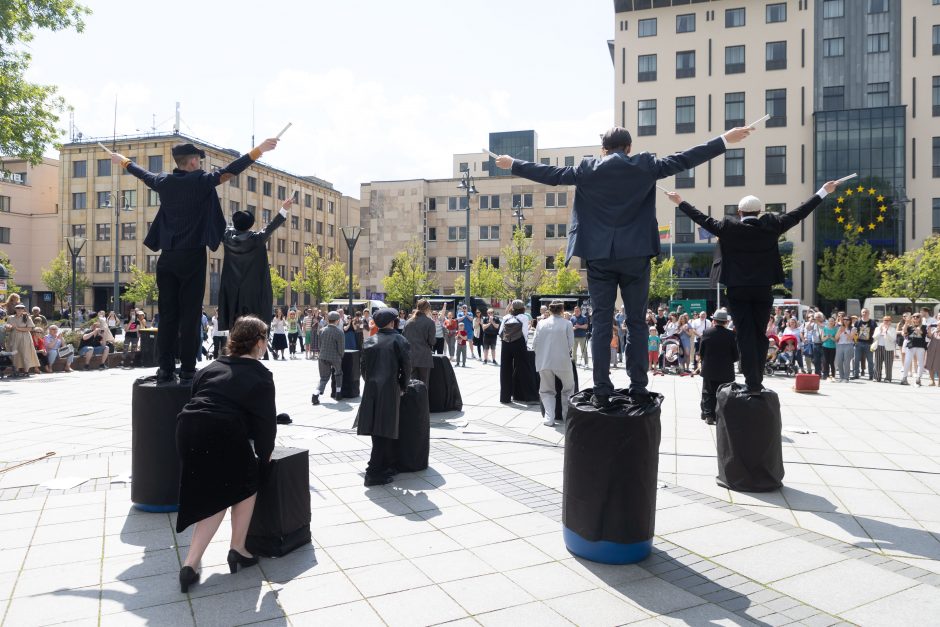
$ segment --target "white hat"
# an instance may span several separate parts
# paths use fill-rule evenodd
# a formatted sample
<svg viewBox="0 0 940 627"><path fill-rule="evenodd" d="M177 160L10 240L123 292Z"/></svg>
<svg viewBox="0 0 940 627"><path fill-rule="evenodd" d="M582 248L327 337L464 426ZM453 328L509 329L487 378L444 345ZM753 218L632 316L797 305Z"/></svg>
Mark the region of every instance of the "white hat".
<svg viewBox="0 0 940 627"><path fill-rule="evenodd" d="M738 210L743 213L758 213L762 210L763 206L762 202L756 197L752 195L743 197L739 202Z"/></svg>

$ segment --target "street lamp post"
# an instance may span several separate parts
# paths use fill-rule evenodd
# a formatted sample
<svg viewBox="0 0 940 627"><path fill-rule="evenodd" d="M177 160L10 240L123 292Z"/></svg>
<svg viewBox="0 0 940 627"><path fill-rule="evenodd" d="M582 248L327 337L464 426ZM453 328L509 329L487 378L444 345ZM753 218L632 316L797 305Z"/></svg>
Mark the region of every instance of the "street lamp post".
<svg viewBox="0 0 940 627"><path fill-rule="evenodd" d="M127 198L122 195L120 203L113 193L109 192L109 196L112 200L114 205L114 213L115 225L113 235L115 243L115 255L113 265L113 291L112 302L113 310L123 319L120 312L119 298L120 292L119 282L120 264L120 248L119 243L121 238L120 229L120 211L130 211L132 207L127 204ZM108 205L112 204L109 201Z"/></svg>
<svg viewBox="0 0 940 627"><path fill-rule="evenodd" d="M464 171L462 179L457 188L465 190L467 199L466 216L466 244L464 276L465 280L465 304L469 312L472 314L473 310L471 302L470 279L470 216L471 196L478 193L474 185L474 181L470 174L469 170Z"/></svg>
<svg viewBox="0 0 940 627"><path fill-rule="evenodd" d="M72 274L71 291L70 316L71 329L74 331L75 326L76 292L77 266L76 268L77 259L87 240L82 237L71 236L65 238L71 257Z"/></svg>
<svg viewBox="0 0 940 627"><path fill-rule="evenodd" d="M522 264L522 245L521 242L518 248L518 258L517 262L518 266L518 273L516 291L516 297L521 299L522 285L524 279L523 275L524 271ZM517 229L524 234L523 227L523 223L525 219L521 205L514 205L513 210L512 217L517 219Z"/></svg>
<svg viewBox="0 0 940 627"><path fill-rule="evenodd" d="M349 289L348 294L348 309L347 314L352 316L353 300L353 251L360 236L365 229L359 226L343 226L341 230L348 247L349 254L348 259L348 285Z"/></svg>

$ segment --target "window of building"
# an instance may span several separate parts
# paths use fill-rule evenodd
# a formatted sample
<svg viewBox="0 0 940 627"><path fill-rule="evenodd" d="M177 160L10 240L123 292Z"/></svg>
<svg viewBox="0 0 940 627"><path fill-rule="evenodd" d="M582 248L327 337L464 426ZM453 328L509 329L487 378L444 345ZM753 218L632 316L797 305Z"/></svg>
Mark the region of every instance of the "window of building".
<svg viewBox="0 0 940 627"><path fill-rule="evenodd" d="M654 98L650 100L638 100L638 115L637 132L638 136L650 136L656 134L657 120L657 102Z"/></svg>
<svg viewBox="0 0 940 627"><path fill-rule="evenodd" d="M79 193L72 193L72 210L79 210L86 209L86 193L83 192Z"/></svg>
<svg viewBox="0 0 940 627"><path fill-rule="evenodd" d="M131 266L136 266L136 255L121 255L120 264L120 272L127 273L131 271Z"/></svg>
<svg viewBox="0 0 940 627"><path fill-rule="evenodd" d="M766 127L784 127L787 125L786 106L786 89L770 89L765 92L766 113L771 114L772 117L765 122Z"/></svg>
<svg viewBox="0 0 940 627"><path fill-rule="evenodd" d="M680 51L676 53L676 78L689 78L695 76L695 53L694 49L689 51Z"/></svg>
<svg viewBox="0 0 940 627"><path fill-rule="evenodd" d="M656 36L657 32L657 18L650 18L648 19L640 19L638 22L638 37L645 37Z"/></svg>
<svg viewBox="0 0 940 627"><path fill-rule="evenodd" d="M317 221L316 224L316 234L318 235L322 235L323 233L323 222Z"/></svg>
<svg viewBox="0 0 940 627"><path fill-rule="evenodd" d="M932 174L933 178L940 178L940 137L932 137Z"/></svg>
<svg viewBox="0 0 940 627"><path fill-rule="evenodd" d="M888 0L868 0L868 14L884 13L888 11Z"/></svg>
<svg viewBox="0 0 940 627"><path fill-rule="evenodd" d="M148 170L154 173L158 173L163 171L163 155L148 155Z"/></svg>
<svg viewBox="0 0 940 627"><path fill-rule="evenodd" d="M251 214L253 218L256 218L256 206L254 205L248 204L246 207L246 211Z"/></svg>
<svg viewBox="0 0 940 627"><path fill-rule="evenodd" d="M940 25L932 25L932 51L933 55L940 55Z"/></svg>
<svg viewBox="0 0 940 627"><path fill-rule="evenodd" d="M300 254L299 253L299 242L297 241L291 241L291 254L296 255Z"/></svg>
<svg viewBox="0 0 940 627"><path fill-rule="evenodd" d="M785 2L775 3L766 5L766 23L773 23L786 22L787 18L787 7Z"/></svg>
<svg viewBox="0 0 940 627"><path fill-rule="evenodd" d="M151 273L155 273L159 255L149 255L149 253L146 257L146 272Z"/></svg>
<svg viewBox="0 0 940 627"><path fill-rule="evenodd" d="M676 133L691 133L695 132L695 96L676 97Z"/></svg>
<svg viewBox="0 0 940 627"><path fill-rule="evenodd" d="M657 78L657 54L639 55L638 58L638 82L642 82L655 81Z"/></svg>
<svg viewBox="0 0 940 627"><path fill-rule="evenodd" d="M787 69L787 41L777 41L766 43L766 59L765 70L771 70Z"/></svg>
<svg viewBox="0 0 940 627"><path fill-rule="evenodd" d="M567 207L567 192L558 192L556 196L556 202L558 207Z"/></svg>
<svg viewBox="0 0 940 627"><path fill-rule="evenodd" d="M427 257L427 270L433 272L437 271L437 261L436 257Z"/></svg>
<svg viewBox="0 0 940 627"><path fill-rule="evenodd" d="M694 229L692 220L676 207L674 219L675 227L675 243L694 243Z"/></svg>
<svg viewBox="0 0 940 627"><path fill-rule="evenodd" d="M97 176L102 177L111 176L111 162L110 158L106 159L97 159Z"/></svg>
<svg viewBox="0 0 940 627"><path fill-rule="evenodd" d="M831 86L823 88L823 110L840 110L844 109L844 86Z"/></svg>
<svg viewBox="0 0 940 627"><path fill-rule="evenodd" d="M837 37L835 38L827 38L823 40L823 57L840 57L844 56L844 37Z"/></svg>
<svg viewBox="0 0 940 627"><path fill-rule="evenodd" d="M272 192L273 186L270 181L262 181L262 194L269 197L272 196Z"/></svg>
<svg viewBox="0 0 940 627"><path fill-rule="evenodd" d="M676 174L675 177L675 186L677 189L690 188L695 188L695 170L693 168Z"/></svg>
<svg viewBox="0 0 940 627"><path fill-rule="evenodd" d="M111 272L111 260L110 256L95 256L95 271L99 273Z"/></svg>
<svg viewBox="0 0 940 627"><path fill-rule="evenodd" d="M767 146L765 154L765 184L769 185L782 184L786 184L786 146Z"/></svg>
<svg viewBox="0 0 940 627"><path fill-rule="evenodd" d="M546 255L544 258L544 264L545 270L555 270L554 256L550 255Z"/></svg>
<svg viewBox="0 0 940 627"><path fill-rule="evenodd" d="M240 177L238 176L233 176L229 181L229 186L235 188L240 188Z"/></svg>
<svg viewBox="0 0 940 627"><path fill-rule="evenodd" d="M480 240L494 240L498 241L500 238L500 225L494 225L490 226L480 226Z"/></svg>
<svg viewBox="0 0 940 627"><path fill-rule="evenodd" d="M725 14L725 27L728 28L745 26L745 8L726 9Z"/></svg>
<svg viewBox="0 0 940 627"><path fill-rule="evenodd" d="M266 225L267 224L271 221L272 215L272 211L268 209L262 209L262 223Z"/></svg>
<svg viewBox="0 0 940 627"><path fill-rule="evenodd" d="M574 165L574 157L572 156L565 156L564 159L564 163L565 167L573 167Z"/></svg>
<svg viewBox="0 0 940 627"><path fill-rule="evenodd" d="M533 206L533 199L534 195L530 193L525 193L523 194L513 194L512 199L513 208L517 207L530 208Z"/></svg>
<svg viewBox="0 0 940 627"><path fill-rule="evenodd" d="M286 252L286 240L281 238L278 238L276 244L277 251L278 253L282 253Z"/></svg>
<svg viewBox="0 0 940 627"><path fill-rule="evenodd" d="M725 47L725 74L733 74L745 72L745 46L740 45L730 46Z"/></svg>
<svg viewBox="0 0 940 627"><path fill-rule="evenodd" d="M318 197L317 199L316 197L316 210L319 211L323 211L323 199Z"/></svg>
<svg viewBox="0 0 940 627"><path fill-rule="evenodd" d="M463 271L466 267L466 257L448 257L448 264L447 271Z"/></svg>
<svg viewBox="0 0 940 627"><path fill-rule="evenodd" d="M11 229L8 227L0 227L0 244L11 244Z"/></svg>
<svg viewBox="0 0 940 627"><path fill-rule="evenodd" d="M335 205L334 201L329 201L327 202L328 212L330 214L334 214L335 212Z"/></svg>
<svg viewBox="0 0 940 627"><path fill-rule="evenodd" d="M725 152L725 186L730 187L743 186L745 183L745 166L744 159L745 149L730 149Z"/></svg>
<svg viewBox="0 0 940 627"><path fill-rule="evenodd" d="M312 230L312 220L308 218L304 218L304 232L310 233Z"/></svg>
<svg viewBox="0 0 940 627"><path fill-rule="evenodd" d="M727 205L724 205L724 216L732 216L737 214L738 206L737 204L731 204Z"/></svg>
<svg viewBox="0 0 940 627"><path fill-rule="evenodd" d="M83 160L79 161L73 161L72 166L73 164L73 178L85 178L87 174L87 161Z"/></svg>
<svg viewBox="0 0 940 627"><path fill-rule="evenodd" d="M745 125L745 92L732 92L725 94L725 130Z"/></svg>
<svg viewBox="0 0 940 627"><path fill-rule="evenodd" d="M110 193L106 191L97 191L96 194L96 208L106 208L110 207Z"/></svg>
<svg viewBox="0 0 940 627"><path fill-rule="evenodd" d="M500 209L500 199L499 195L491 195L489 202L490 209Z"/></svg>
<svg viewBox="0 0 940 627"><path fill-rule="evenodd" d="M556 196L554 192L547 192L545 196L545 207L556 207Z"/></svg>
<svg viewBox="0 0 940 627"><path fill-rule="evenodd" d="M299 216L291 216L291 228L294 229L298 229L299 227Z"/></svg>
<svg viewBox="0 0 940 627"><path fill-rule="evenodd" d="M867 107L871 108L876 107L884 107L889 105L889 83L884 82L882 83L869 83L867 90Z"/></svg>
<svg viewBox="0 0 940 627"><path fill-rule="evenodd" d="M541 157L540 160L540 164L545 165L551 165L551 159L547 157Z"/></svg>
<svg viewBox="0 0 940 627"><path fill-rule="evenodd" d="M160 199L159 195L156 191L149 189L147 191L147 206L151 207L160 205Z"/></svg>
<svg viewBox="0 0 940 627"><path fill-rule="evenodd" d="M335 228L333 224L327 224L327 236L331 238L335 236Z"/></svg>
<svg viewBox="0 0 940 627"><path fill-rule="evenodd" d="M940 234L940 198L932 198L932 234Z"/></svg>
<svg viewBox="0 0 940 627"><path fill-rule="evenodd" d="M71 227L71 236L75 237L79 237L86 238L86 224L72 224Z"/></svg>
<svg viewBox="0 0 940 627"><path fill-rule="evenodd" d="M555 238L555 224L545 224L545 238L550 239Z"/></svg>
<svg viewBox="0 0 940 627"><path fill-rule="evenodd" d="M936 117L940 116L940 76L934 76L932 79L932 115Z"/></svg>
<svg viewBox="0 0 940 627"><path fill-rule="evenodd" d="M257 192L257 178L252 176L247 176L247 192Z"/></svg>
<svg viewBox="0 0 940 627"><path fill-rule="evenodd" d="M689 14L681 14L676 16L676 32L680 33L695 32L695 16L694 12Z"/></svg>
<svg viewBox="0 0 940 627"><path fill-rule="evenodd" d="M436 231L436 227L428 227L427 230L427 237L428 241L436 241L437 239Z"/></svg>
<svg viewBox="0 0 940 627"><path fill-rule="evenodd" d="M277 199L280 200L286 200L286 187L284 186L280 186L280 184L277 188Z"/></svg>
<svg viewBox="0 0 940 627"><path fill-rule="evenodd" d="M11 197L7 196L0 196L0 212L11 212Z"/></svg>
<svg viewBox="0 0 940 627"><path fill-rule="evenodd" d="M101 241L109 241L111 238L111 223L99 223L94 226L96 226L96 240Z"/></svg>
<svg viewBox="0 0 940 627"><path fill-rule="evenodd" d="M844 0L823 0L823 15L824 19L836 18L840 18L844 16Z"/></svg>
<svg viewBox="0 0 940 627"><path fill-rule="evenodd" d="M482 195L478 197L478 204L480 210L485 210L489 209L489 195Z"/></svg>
<svg viewBox="0 0 940 627"><path fill-rule="evenodd" d="M238 201L230 200L230 211L233 212L239 211L240 207L240 203Z"/></svg>
<svg viewBox="0 0 940 627"><path fill-rule="evenodd" d="M461 172L465 172L469 171L468 162L460 162L459 165L459 171Z"/></svg>
<svg viewBox="0 0 940 627"><path fill-rule="evenodd" d="M867 42L866 51L869 53L874 53L889 52L889 33L885 32L886 33L876 33L867 35Z"/></svg>
<svg viewBox="0 0 940 627"><path fill-rule="evenodd" d="M448 241L463 241L467 239L467 230L465 226L449 226L448 229Z"/></svg>
<svg viewBox="0 0 940 627"><path fill-rule="evenodd" d="M767 203L765 206L765 210L769 213L782 214L786 212L786 203Z"/></svg>
<svg viewBox="0 0 940 627"><path fill-rule="evenodd" d="M286 278L286 267L283 265L278 265L277 268L277 274L282 278Z"/></svg>
<svg viewBox="0 0 940 627"><path fill-rule="evenodd" d="M131 223L121 223L121 240L136 240L137 230L137 224L133 222Z"/></svg>
<svg viewBox="0 0 940 627"><path fill-rule="evenodd" d="M132 208L137 207L137 190L122 190L121 195L121 203L123 208Z"/></svg>

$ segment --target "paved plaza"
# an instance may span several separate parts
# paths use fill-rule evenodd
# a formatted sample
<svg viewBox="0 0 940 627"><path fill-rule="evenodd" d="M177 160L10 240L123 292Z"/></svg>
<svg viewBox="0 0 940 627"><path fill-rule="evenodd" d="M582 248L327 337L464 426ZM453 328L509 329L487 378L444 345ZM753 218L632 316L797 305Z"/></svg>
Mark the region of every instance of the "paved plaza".
<svg viewBox="0 0 940 627"><path fill-rule="evenodd" d="M919 625L940 624L940 390L863 382L824 384L820 395L794 394L791 379L774 377L766 383L781 395L786 487L768 494L738 494L716 486L715 432L698 418L699 378L656 377L651 388L664 394L656 538L652 556L638 565L606 566L575 558L565 550L560 529L564 429L544 427L537 406L498 404L498 369L472 360L457 372L465 410L432 416L431 465L426 471L401 475L387 487L363 488L363 472L371 443L350 431L358 401L308 404L317 369L313 361L265 362L275 375L279 411L289 412L295 424L278 428L278 444L309 449L313 543L279 559L266 559L231 576L226 569L227 522L206 553L201 583L182 595L176 578L192 531L174 533L175 515L140 513L130 505L131 383L145 371L111 370L0 381L0 614L4 625L325 625L617 625L621 624L760 625ZM11 465L55 452L49 458L5 471ZM625 384L623 368L614 371L615 384ZM590 372L579 370L583 385Z"/></svg>

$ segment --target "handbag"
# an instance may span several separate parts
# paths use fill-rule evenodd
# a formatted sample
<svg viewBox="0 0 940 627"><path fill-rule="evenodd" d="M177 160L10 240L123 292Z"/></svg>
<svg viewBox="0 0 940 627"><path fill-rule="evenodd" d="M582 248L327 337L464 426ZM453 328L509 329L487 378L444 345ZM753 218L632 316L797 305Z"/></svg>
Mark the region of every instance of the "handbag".
<svg viewBox="0 0 940 627"><path fill-rule="evenodd" d="M58 355L60 358L64 357L68 357L73 355L74 349L71 344L66 344L63 348L59 350Z"/></svg>

